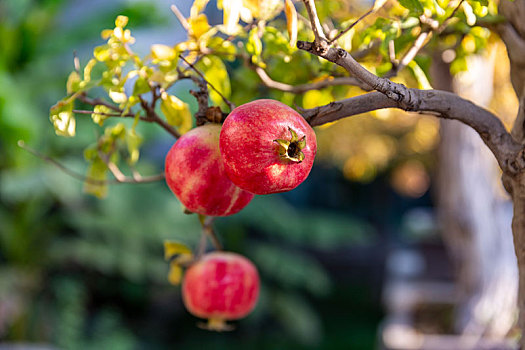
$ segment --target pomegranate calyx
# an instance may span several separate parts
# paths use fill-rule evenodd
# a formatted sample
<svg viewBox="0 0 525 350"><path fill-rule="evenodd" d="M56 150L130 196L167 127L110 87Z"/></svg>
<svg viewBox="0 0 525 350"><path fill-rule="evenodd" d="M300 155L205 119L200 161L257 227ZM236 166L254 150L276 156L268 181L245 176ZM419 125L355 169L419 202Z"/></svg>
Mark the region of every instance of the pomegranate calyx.
<svg viewBox="0 0 525 350"><path fill-rule="evenodd" d="M226 323L224 319L218 318L209 318L207 323L200 323L198 324L199 328L205 329L207 330L221 332L234 330L234 326L231 325Z"/></svg>
<svg viewBox="0 0 525 350"><path fill-rule="evenodd" d="M305 135L300 139L295 131L289 127L288 129L291 135L290 140L280 139L273 140L280 146L278 150L279 154L282 159L287 159L294 162L300 163L304 160L305 156L301 150L306 146L306 137Z"/></svg>

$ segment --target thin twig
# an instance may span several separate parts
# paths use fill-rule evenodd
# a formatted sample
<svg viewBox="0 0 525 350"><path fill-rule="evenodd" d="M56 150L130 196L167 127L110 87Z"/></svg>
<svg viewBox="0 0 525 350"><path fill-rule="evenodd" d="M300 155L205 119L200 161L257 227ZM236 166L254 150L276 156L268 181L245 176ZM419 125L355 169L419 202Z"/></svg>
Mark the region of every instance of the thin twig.
<svg viewBox="0 0 525 350"><path fill-rule="evenodd" d="M412 45L397 64L394 64L393 68L387 73L382 77L386 78L390 78L394 76L411 62L421 49L430 39L432 35L432 31L425 31L421 32ZM395 61L395 54L394 59L393 64Z"/></svg>
<svg viewBox="0 0 525 350"><path fill-rule="evenodd" d="M376 9L372 8L364 14L362 15L355 21L345 29L340 31L338 35L337 35L332 39L328 41L328 44L331 44L341 37L354 27L357 24L366 17L374 12L375 10Z"/></svg>
<svg viewBox="0 0 525 350"><path fill-rule="evenodd" d="M175 15L183 27L187 32L190 30L190 26L183 14L180 11L175 4L172 4L170 8L171 10Z"/></svg>
<svg viewBox="0 0 525 350"><path fill-rule="evenodd" d="M327 79L317 82L298 85L292 85L276 81L271 78L263 68L255 66L253 68L265 86L279 90L292 93L299 94L303 93L310 90L316 90L324 88L329 86L342 85L353 85L360 86L363 84L359 80L353 77L339 77L331 79Z"/></svg>
<svg viewBox="0 0 525 350"><path fill-rule="evenodd" d="M138 118L142 121L150 123L154 123L159 125L176 138L180 138L180 133L170 125L159 117L156 115L152 117L147 117L141 116ZM82 114L86 115L97 114L109 117L113 117L120 118L118 117L132 118L136 118L135 114L131 113L119 114L121 113L107 113L101 112L95 113L94 111L82 110L73 110L73 113L78 114ZM101 103L97 103L93 105L100 104Z"/></svg>
<svg viewBox="0 0 525 350"><path fill-rule="evenodd" d="M103 105L109 108L110 109L120 113L122 113L122 110L108 102L102 99L98 98L91 98L85 95L85 94L81 94L76 98L80 101L93 106L99 105Z"/></svg>
<svg viewBox="0 0 525 350"><path fill-rule="evenodd" d="M230 110L233 110L236 106L224 96L217 88L212 85L198 69L181 55L179 55L180 59L181 59L199 75L212 89L218 93L223 100L228 106Z"/></svg>
<svg viewBox="0 0 525 350"><path fill-rule="evenodd" d="M76 172L68 168L56 160L33 149L26 145L24 141L20 140L18 142L18 146L23 149L42 160L47 162L53 165L62 171L66 174L78 180L89 183L95 185L115 184L124 183L147 183L156 182L164 179L164 174L152 175L153 176L142 177L139 179L130 178L126 177L122 179L104 180L100 180L91 178L84 175Z"/></svg>
<svg viewBox="0 0 525 350"><path fill-rule="evenodd" d="M456 6L452 12L442 23L437 29L436 31L438 34L442 32L446 27L451 19L456 13L461 6L464 1L465 0L460 0L460 1L457 6Z"/></svg>
<svg viewBox="0 0 525 350"><path fill-rule="evenodd" d="M207 242L207 234L203 231L200 238L196 256L195 255L195 259L196 261L200 259L204 254L206 250Z"/></svg>
<svg viewBox="0 0 525 350"><path fill-rule="evenodd" d="M318 48L322 49L326 48L327 44L327 39L325 35L322 27L319 20L316 9L314 0L303 0L308 14L314 35L316 44Z"/></svg>
<svg viewBox="0 0 525 350"><path fill-rule="evenodd" d="M203 233L205 233L210 239L216 250L223 250L222 244L220 242L214 230L213 229L213 223L215 219L215 217L214 217L208 216L210 217L206 217L203 223Z"/></svg>
<svg viewBox="0 0 525 350"><path fill-rule="evenodd" d="M395 53L395 45L394 40L389 40L388 46L389 58L391 62L394 66L396 66L398 65L398 61L396 60Z"/></svg>
<svg viewBox="0 0 525 350"><path fill-rule="evenodd" d="M74 69L79 75L80 73L80 64L76 49L73 52L73 57Z"/></svg>

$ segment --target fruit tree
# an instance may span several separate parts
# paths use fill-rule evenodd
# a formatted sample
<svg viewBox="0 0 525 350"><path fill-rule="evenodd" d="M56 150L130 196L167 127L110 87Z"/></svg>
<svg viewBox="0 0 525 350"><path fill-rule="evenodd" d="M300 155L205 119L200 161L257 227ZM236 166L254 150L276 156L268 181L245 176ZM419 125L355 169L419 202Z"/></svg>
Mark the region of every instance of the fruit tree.
<svg viewBox="0 0 525 350"><path fill-rule="evenodd" d="M502 183L514 203L512 229L519 271L519 326L525 331L525 23L525 0L377 0L371 5L334 1L294 0L217 0L217 7L223 14L221 23L211 24L208 0L194 0L189 14L184 14L174 4L171 9L187 33L187 39L172 46L155 44L144 58L132 50L135 40L127 26L128 18L119 15L113 28L101 32L105 43L95 48L91 59L81 67L77 58L67 81L67 96L50 109L50 118L58 136L74 137L76 132L76 118L88 115L103 129L95 144L86 148L84 155L90 166L85 177L85 191L99 197L104 197L110 182L136 183L159 180L159 176L142 176L133 169L140 156L141 137L135 127L140 123L156 124L174 137L174 145L166 156L165 177L167 184L189 213L196 213L202 224L204 235L210 238L218 250L223 250L213 230L213 217L232 215L244 208L254 196L292 190L307 178L317 153L316 135L312 128L364 113L384 109L397 109L458 121L475 130L496 159L501 171ZM228 253L206 253L205 240L196 252L177 242L167 242L165 248L171 268L169 279L174 283L182 282L182 270L187 268L183 286L184 302L190 312L209 320L209 328L225 328L223 321L244 316L253 308L259 289L257 271L246 258ZM433 55L439 53L454 74L466 69L466 58L484 49L498 37L505 43L510 61L512 85L521 105L510 133L496 114L452 92L432 89L429 72ZM197 102L195 110L190 111L189 100L173 95L173 87L182 80L194 84L190 92Z"/></svg>

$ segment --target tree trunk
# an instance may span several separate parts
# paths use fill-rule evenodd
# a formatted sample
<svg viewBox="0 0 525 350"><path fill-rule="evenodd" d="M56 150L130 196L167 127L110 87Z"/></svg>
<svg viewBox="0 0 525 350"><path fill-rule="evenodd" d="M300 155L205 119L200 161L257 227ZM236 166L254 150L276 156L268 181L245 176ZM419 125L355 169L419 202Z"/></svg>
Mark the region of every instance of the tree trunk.
<svg viewBox="0 0 525 350"><path fill-rule="evenodd" d="M520 179L513 181L513 191L512 195L514 204L514 215L512 223L512 227L514 239L515 252L518 260L519 276L519 293L518 297L519 317L519 326L522 332L521 347L525 349L525 338L523 335L523 331L525 328L525 174L522 174Z"/></svg>
<svg viewBox="0 0 525 350"><path fill-rule="evenodd" d="M511 133L514 139L521 144L525 144L525 19L525 0L506 1L501 0L498 9L500 13L507 19L507 23L502 24L497 27L498 32L506 45L511 67L511 81L516 94L520 103L520 108ZM503 180L512 197L514 206L514 214L512 223L515 251L518 263L519 275L519 290L518 295L519 321L519 326L522 333L520 343L522 349L525 349L525 255L525 172L522 172L515 176L504 175ZM523 152L521 156L523 159Z"/></svg>
<svg viewBox="0 0 525 350"><path fill-rule="evenodd" d="M499 168L493 155L484 145L479 135L470 128L455 121L441 120L441 141L439 149L438 192L438 210L442 224L443 237L457 269L457 281L459 302L455 320L456 329L460 334L489 335L503 338L513 326L515 314L518 284L516 259L513 253L511 227L512 207L510 201L502 197L503 189L499 181ZM482 106L487 106L492 96L492 84L493 60L474 55L469 62L469 70L455 79L451 79L447 66L436 57L434 86L437 88L454 92Z"/></svg>

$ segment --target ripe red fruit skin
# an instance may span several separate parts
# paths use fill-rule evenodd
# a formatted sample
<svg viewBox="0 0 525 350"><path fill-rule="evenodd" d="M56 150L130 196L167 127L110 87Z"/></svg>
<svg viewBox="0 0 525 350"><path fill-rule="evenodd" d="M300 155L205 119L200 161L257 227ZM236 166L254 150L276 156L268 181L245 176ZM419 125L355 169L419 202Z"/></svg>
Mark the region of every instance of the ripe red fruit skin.
<svg viewBox="0 0 525 350"><path fill-rule="evenodd" d="M263 99L253 101L235 108L226 119L223 125L220 136L220 149L225 165L226 172L229 177L236 185L245 190L257 194L268 194L288 191L293 189L306 179L311 170L317 149L315 132L299 113L279 101ZM306 145L302 150L305 159L300 162L283 159L279 152L279 144L274 140L281 139L290 140L292 129L300 139L305 136Z"/></svg>
<svg viewBox="0 0 525 350"><path fill-rule="evenodd" d="M172 191L180 201L189 211L210 216L225 216L235 214L247 205L253 197L251 193L244 191L231 182L225 173L224 166L219 149L219 135L221 126L217 124L207 124L191 130L178 139L167 154L165 161L165 175L167 184Z"/></svg>
<svg viewBox="0 0 525 350"><path fill-rule="evenodd" d="M260 286L259 276L256 268L248 259L238 254L229 252L215 252L204 255L197 263L190 266L186 272L182 284L182 294L184 305L190 313L198 317L209 319L212 326L212 319L216 325L226 320L234 320L244 317L252 311L256 304L258 298Z"/></svg>

